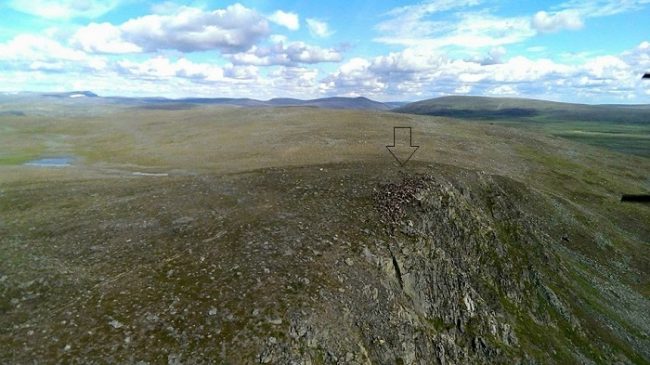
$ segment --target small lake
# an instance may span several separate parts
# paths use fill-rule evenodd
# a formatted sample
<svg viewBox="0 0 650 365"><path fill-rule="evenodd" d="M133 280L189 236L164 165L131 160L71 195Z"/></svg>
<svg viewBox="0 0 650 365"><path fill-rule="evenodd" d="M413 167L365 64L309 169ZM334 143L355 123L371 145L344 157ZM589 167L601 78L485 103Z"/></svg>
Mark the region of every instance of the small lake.
<svg viewBox="0 0 650 365"><path fill-rule="evenodd" d="M71 157L48 157L46 158L42 158L30 161L23 164L29 166L44 167L64 167L71 166L74 159Z"/></svg>

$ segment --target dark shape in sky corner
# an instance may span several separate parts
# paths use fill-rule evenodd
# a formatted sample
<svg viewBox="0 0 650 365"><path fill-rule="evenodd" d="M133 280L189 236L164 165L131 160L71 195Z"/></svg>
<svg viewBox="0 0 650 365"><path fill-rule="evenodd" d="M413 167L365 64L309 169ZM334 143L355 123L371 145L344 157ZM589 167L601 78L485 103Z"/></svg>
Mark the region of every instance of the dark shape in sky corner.
<svg viewBox="0 0 650 365"><path fill-rule="evenodd" d="M411 127L393 127L393 145L387 145L386 147L390 153L402 167L410 160L419 147L412 144L412 132ZM399 131L400 138L396 137Z"/></svg>
<svg viewBox="0 0 650 365"><path fill-rule="evenodd" d="M645 79L650 79L650 73L645 73L642 78Z"/></svg>

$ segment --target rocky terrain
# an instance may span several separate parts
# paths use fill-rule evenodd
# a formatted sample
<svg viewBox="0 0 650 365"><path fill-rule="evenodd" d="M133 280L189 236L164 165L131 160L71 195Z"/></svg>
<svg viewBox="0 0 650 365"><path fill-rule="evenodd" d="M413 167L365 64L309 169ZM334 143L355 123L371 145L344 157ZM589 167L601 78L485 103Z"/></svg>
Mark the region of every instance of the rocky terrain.
<svg viewBox="0 0 650 365"><path fill-rule="evenodd" d="M478 363L563 364L643 364L650 363L649 206L621 203L619 192L643 189L649 182L641 172L648 160L503 128L400 115L285 109L273 119L258 120L265 110L205 109L204 114L150 111L125 121L112 115L105 120L39 121L5 121L6 133L37 135L37 141L56 141L78 155L70 167L51 169L5 163L0 178L0 363L141 364L455 364ZM386 137L378 131L406 121L415 126L422 151L403 168L374 149ZM251 137L250 141L230 137L241 131ZM331 121L332 129L314 129L324 124L318 118ZM213 147L224 162L209 157ZM185 116L183 128L176 120Z"/></svg>
<svg viewBox="0 0 650 365"><path fill-rule="evenodd" d="M21 232L2 239L14 254L19 245L33 248L3 263L2 290L2 362L127 363L260 363L333 364L402 363L406 364L513 363L646 363L649 358L649 300L628 286L615 273L570 248L572 243L599 239L574 222L585 218L569 205L508 178L442 165L417 164L409 172L380 174L380 166L349 164L266 170L228 177L177 178L163 183L135 179L110 192L81 182L65 184L59 193L87 201L82 209L65 209L70 202L58 201L49 222L36 222L29 211L40 208L19 203L37 187L10 194L16 220L5 221L3 229ZM31 259L40 262L34 272L21 272L20 263ZM643 281L639 266L628 275Z"/></svg>

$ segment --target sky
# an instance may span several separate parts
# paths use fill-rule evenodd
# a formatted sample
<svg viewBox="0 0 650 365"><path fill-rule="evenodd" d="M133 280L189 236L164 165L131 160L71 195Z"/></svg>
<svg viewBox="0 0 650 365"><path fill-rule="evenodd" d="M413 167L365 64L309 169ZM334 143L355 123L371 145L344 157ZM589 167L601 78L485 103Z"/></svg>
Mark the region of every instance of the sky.
<svg viewBox="0 0 650 365"><path fill-rule="evenodd" d="M362 96L381 101L410 101L448 95L472 95L533 98L582 103L650 103L650 81L641 79L644 72L650 72L650 0L564 0L556 1L506 0L354 1L276 1L256 0L235 2L202 0L193 1L103 0L0 0L0 92L90 90L100 95L186 97L242 97L265 99L276 97L315 98L333 96Z"/></svg>

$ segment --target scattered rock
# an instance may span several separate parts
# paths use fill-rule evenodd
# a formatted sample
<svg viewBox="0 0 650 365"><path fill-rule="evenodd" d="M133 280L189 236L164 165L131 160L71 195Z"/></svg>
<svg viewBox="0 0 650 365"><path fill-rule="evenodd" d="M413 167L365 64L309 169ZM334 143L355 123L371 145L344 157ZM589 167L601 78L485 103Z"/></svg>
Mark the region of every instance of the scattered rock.
<svg viewBox="0 0 650 365"><path fill-rule="evenodd" d="M124 325L120 322L116 320L112 319L114 320L109 321L109 325L114 328L117 329L122 328Z"/></svg>
<svg viewBox="0 0 650 365"><path fill-rule="evenodd" d="M173 221L173 224L176 225L185 225L190 223L194 221L195 219L191 217L187 216L184 216Z"/></svg>

